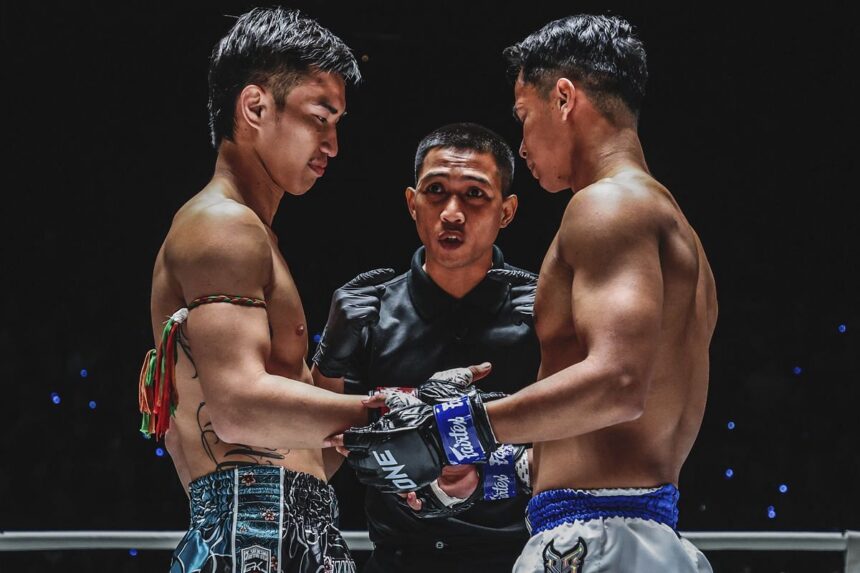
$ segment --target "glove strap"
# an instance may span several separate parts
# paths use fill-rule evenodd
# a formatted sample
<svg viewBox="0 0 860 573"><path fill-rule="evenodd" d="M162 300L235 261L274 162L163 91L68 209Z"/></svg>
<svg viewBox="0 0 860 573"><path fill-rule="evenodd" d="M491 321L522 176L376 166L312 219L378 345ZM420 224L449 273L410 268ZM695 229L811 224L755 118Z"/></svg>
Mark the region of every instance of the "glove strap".
<svg viewBox="0 0 860 573"><path fill-rule="evenodd" d="M472 464L486 461L488 456L479 439L473 415L469 397L465 396L436 405L433 408L444 451L450 465Z"/></svg>
<svg viewBox="0 0 860 573"><path fill-rule="evenodd" d="M487 413L485 404L485 400L499 399L494 396L485 395L481 392L475 392L468 395L472 414L478 438L484 449L491 452L502 446L496 438Z"/></svg>
<svg viewBox="0 0 860 573"><path fill-rule="evenodd" d="M490 456L484 470L483 490L484 488L483 500L495 500L508 499L518 496L518 487L516 463L516 448L506 443L494 451Z"/></svg>

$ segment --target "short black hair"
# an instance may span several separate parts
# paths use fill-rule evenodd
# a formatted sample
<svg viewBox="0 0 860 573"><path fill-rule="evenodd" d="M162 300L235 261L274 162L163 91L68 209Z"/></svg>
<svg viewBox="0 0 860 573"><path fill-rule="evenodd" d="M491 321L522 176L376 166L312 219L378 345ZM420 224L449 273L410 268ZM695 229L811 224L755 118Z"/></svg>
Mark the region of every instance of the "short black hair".
<svg viewBox="0 0 860 573"><path fill-rule="evenodd" d="M602 113L612 119L613 99L619 99L638 117L648 75L644 45L635 34L633 26L622 18L614 16L590 15L577 15L553 21L516 44L505 49L504 54L509 63L511 79L515 79L521 74L524 81L548 90L562 76L582 83L590 98Z"/></svg>
<svg viewBox="0 0 860 573"><path fill-rule="evenodd" d="M414 166L416 185L425 159L430 150L437 148L451 148L461 150L471 150L482 153L490 153L494 159L501 178L501 190L504 197L509 196L514 173L514 157L511 149L501 136L489 129L477 124L464 122L446 125L433 131L422 139L417 148Z"/></svg>
<svg viewBox="0 0 860 573"><path fill-rule="evenodd" d="M302 76L315 70L337 74L348 83L359 83L361 76L356 59L346 44L330 31L299 11L277 8L256 8L240 16L228 33L216 44L211 55L208 74L209 92L208 108L211 143L217 149L222 139L233 140L236 98L246 85L257 84L270 88L279 108L283 105L286 95Z"/></svg>

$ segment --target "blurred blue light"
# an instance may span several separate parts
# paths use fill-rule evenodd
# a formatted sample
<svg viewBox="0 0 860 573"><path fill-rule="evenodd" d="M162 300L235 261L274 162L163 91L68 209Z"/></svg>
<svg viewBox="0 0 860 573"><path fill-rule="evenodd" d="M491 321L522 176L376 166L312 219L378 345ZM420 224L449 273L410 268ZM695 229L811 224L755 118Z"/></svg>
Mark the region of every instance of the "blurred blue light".
<svg viewBox="0 0 860 573"><path fill-rule="evenodd" d="M130 549L129 550L129 555L133 557L136 557L138 553L137 549L132 548Z"/></svg>
<svg viewBox="0 0 860 573"><path fill-rule="evenodd" d="M725 476L727 479L731 479L733 477L734 473L733 469L731 468L729 468L725 470Z"/></svg>
<svg viewBox="0 0 860 573"><path fill-rule="evenodd" d="M85 378L88 376L88 372L86 369L82 369L81 368L80 373L81 378Z"/></svg>
<svg viewBox="0 0 860 573"><path fill-rule="evenodd" d="M88 402L88 407L92 410L96 409L97 405L97 403L93 400L92 400Z"/></svg>
<svg viewBox="0 0 860 573"><path fill-rule="evenodd" d="M163 449L159 447L160 448L156 448L155 452L156 456L161 457L162 457L166 454L165 453Z"/></svg>
<svg viewBox="0 0 860 573"><path fill-rule="evenodd" d="M780 484L778 488L779 492L785 494L783 493L787 493L788 489L788 486L785 484Z"/></svg>
<svg viewBox="0 0 860 573"><path fill-rule="evenodd" d="M774 519L776 516L776 514L774 506L769 506L767 509L767 517L770 519Z"/></svg>
<svg viewBox="0 0 860 573"><path fill-rule="evenodd" d="M800 375L802 372L802 368L798 366L795 366L793 369L793 373L796 375Z"/></svg>
<svg viewBox="0 0 860 573"><path fill-rule="evenodd" d="M51 394L51 398L52 402L56 405L61 403L61 399L58 393L54 392L52 393Z"/></svg>
<svg viewBox="0 0 860 573"><path fill-rule="evenodd" d="M321 334L314 334L313 336L313 340L315 343L319 343L321 339Z"/></svg>
<svg viewBox="0 0 860 573"><path fill-rule="evenodd" d="M727 424L727 426L728 430L732 430L735 429L736 426L734 421L729 421Z"/></svg>
<svg viewBox="0 0 860 573"><path fill-rule="evenodd" d="M847 328L846 324L840 324L838 327L838 331L841 333L845 333L847 329Z"/></svg>

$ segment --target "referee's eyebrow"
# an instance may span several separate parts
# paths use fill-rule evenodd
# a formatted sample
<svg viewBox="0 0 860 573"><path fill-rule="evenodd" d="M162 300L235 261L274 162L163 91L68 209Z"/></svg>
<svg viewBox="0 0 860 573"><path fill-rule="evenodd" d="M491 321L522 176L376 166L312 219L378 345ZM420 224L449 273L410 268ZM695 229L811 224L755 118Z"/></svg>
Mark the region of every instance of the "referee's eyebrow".
<svg viewBox="0 0 860 573"><path fill-rule="evenodd" d="M451 179L450 173L446 170L430 170L422 175L420 179L421 180L437 177L441 177L447 179ZM485 177L473 174L464 174L459 177L466 180L474 181L488 186L492 185L491 181Z"/></svg>

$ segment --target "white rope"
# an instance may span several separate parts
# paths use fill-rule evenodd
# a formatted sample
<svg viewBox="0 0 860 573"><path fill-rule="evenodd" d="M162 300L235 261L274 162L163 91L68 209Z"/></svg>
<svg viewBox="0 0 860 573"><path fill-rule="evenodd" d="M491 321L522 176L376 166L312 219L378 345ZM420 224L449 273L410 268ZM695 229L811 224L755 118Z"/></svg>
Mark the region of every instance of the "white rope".
<svg viewBox="0 0 860 573"><path fill-rule="evenodd" d="M716 532L689 532L681 534L700 549L713 551L722 550L770 551L846 551L848 544L846 533L834 532L756 532L752 531L742 532L714 531Z"/></svg>
<svg viewBox="0 0 860 573"><path fill-rule="evenodd" d="M174 549L185 533L182 531L0 531L0 551L56 550L75 549ZM704 551L730 550L781 551L846 551L851 543L860 543L860 531L836 532L739 532L715 531L711 532L682 532L682 535ZM366 531L343 531L343 537L353 551L372 550L372 545Z"/></svg>
<svg viewBox="0 0 860 573"><path fill-rule="evenodd" d="M827 532L743 532L714 531L710 532L682 532L682 535L704 551L733 550L768 551L828 551L845 553L845 573L860 573L860 531ZM14 532L0 532L0 551L74 550L85 549L108 549L173 550L184 535L184 531L18 531ZM368 551L373 548L366 531L343 531L343 537L352 551Z"/></svg>
<svg viewBox="0 0 860 573"><path fill-rule="evenodd" d="M66 550L71 549L158 549L174 549L185 533L178 531L23 531L11 532L7 531L0 533L0 551Z"/></svg>

